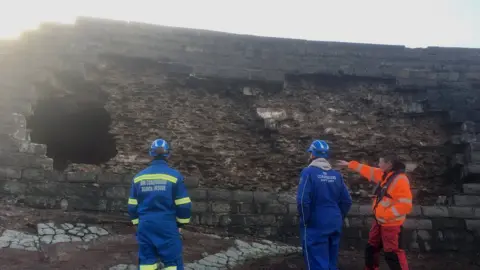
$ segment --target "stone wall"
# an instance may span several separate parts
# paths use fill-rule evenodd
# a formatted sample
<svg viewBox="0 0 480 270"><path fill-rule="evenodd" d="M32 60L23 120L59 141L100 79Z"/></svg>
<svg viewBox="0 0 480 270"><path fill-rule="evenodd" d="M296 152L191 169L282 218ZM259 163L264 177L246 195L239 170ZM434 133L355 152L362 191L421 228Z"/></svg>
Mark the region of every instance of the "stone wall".
<svg viewBox="0 0 480 270"><path fill-rule="evenodd" d="M33 151L29 141L48 144L47 155L54 158L53 149L65 149L81 140L73 134L66 133L71 127L59 127L48 122L58 122L54 116L26 128L26 119L40 118L39 107L56 107L56 115L65 116L104 109L111 119L109 130L116 143L106 137L84 148L82 155L98 156L95 164L101 164L102 170L122 174L143 168L149 141L162 136L172 142L174 148L173 163L187 175L199 176L202 186L250 190L289 190L295 187L297 175L304 164L304 151L313 138L324 138L333 144L334 157L359 159L372 163L385 149L398 151L407 161L414 163L412 177L415 188L431 190L436 194L445 192L441 187L446 180L463 179L468 175L476 175L476 160L464 153L466 144L476 141L479 104L475 90L480 86L480 51L472 49L438 48L414 49L396 46L337 43L258 37L85 18L80 18L74 26L45 24L36 31L28 32L18 41L2 43L0 69L2 125L8 126L0 131L8 144L2 153ZM35 130L49 125L57 137L48 141L35 139ZM113 148L114 158L94 151L101 144ZM87 169L71 164L69 171L94 170L98 167ZM12 136L22 136L21 141L12 142ZM63 146L52 146L62 138Z"/></svg>
<svg viewBox="0 0 480 270"><path fill-rule="evenodd" d="M247 235L286 242L292 244L298 244L298 219L294 193L273 193L258 191L248 191L205 188L198 187L198 179L192 177L186 179L186 184L189 189L189 194L193 201L193 214L191 228L206 231L212 230L224 235ZM84 173L75 173L57 174L33 168L21 170L3 168L2 173L7 176L7 180L0 180L2 201L39 208L60 209L67 211L108 212L120 215L126 215L126 200L132 175L127 175ZM428 251L451 250L469 251L475 249L474 243L480 239L480 185L465 185L466 195L458 195L452 198L453 205L446 206L415 206L405 225L403 240L407 248L413 250ZM370 204L354 204L345 222L343 244L344 248L363 247L368 236L369 225L373 222ZM124 222L129 222L126 216Z"/></svg>

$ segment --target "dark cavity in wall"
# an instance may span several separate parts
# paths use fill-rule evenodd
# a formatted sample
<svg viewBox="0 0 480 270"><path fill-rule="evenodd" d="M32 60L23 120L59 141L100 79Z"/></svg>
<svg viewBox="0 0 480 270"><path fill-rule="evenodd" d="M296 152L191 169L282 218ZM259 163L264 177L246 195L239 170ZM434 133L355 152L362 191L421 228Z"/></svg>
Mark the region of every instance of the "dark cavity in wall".
<svg viewBox="0 0 480 270"><path fill-rule="evenodd" d="M117 154L116 147L116 142L112 134L109 133L111 118L109 114L103 107L96 103L76 102L70 97L58 97L40 100L37 104L33 114L27 120L28 127L31 131L31 139L33 143L47 144L47 156L54 160L54 169L59 170L65 170L70 163L92 164L98 165L106 162Z"/></svg>

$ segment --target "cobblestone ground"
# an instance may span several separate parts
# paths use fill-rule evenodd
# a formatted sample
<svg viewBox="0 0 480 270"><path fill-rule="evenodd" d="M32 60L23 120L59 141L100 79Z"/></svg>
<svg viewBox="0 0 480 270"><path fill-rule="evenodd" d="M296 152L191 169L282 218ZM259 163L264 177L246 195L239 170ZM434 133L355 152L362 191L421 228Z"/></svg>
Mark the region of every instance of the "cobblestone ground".
<svg viewBox="0 0 480 270"><path fill-rule="evenodd" d="M134 237L134 229L130 226L128 221L114 216L100 215L89 215L82 213L66 213L58 211L40 210L5 206L0 211L0 270L32 269L36 270L51 269L99 269L123 270L136 269L137 257L137 246ZM300 252L298 248L261 240L255 241L251 239L232 239L189 231L184 231L184 260L186 264L186 269L225 269L243 264L247 260L256 259L266 256L276 256Z"/></svg>

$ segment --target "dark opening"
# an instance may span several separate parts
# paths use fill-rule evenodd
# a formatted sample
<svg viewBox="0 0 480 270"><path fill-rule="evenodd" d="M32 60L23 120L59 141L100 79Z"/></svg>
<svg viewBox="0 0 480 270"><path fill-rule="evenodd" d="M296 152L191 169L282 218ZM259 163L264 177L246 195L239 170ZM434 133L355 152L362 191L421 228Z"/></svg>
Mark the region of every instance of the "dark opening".
<svg viewBox="0 0 480 270"><path fill-rule="evenodd" d="M32 116L27 119L27 123L28 127L31 131L31 138L32 142L47 145L47 156L54 160L54 169L59 170L65 170L70 163L78 163L98 165L108 161L117 154L116 147L116 142L113 136L109 131L111 120L109 113L102 107L95 104L87 103L79 104L65 98L51 98L53 99L42 100L38 102Z"/></svg>

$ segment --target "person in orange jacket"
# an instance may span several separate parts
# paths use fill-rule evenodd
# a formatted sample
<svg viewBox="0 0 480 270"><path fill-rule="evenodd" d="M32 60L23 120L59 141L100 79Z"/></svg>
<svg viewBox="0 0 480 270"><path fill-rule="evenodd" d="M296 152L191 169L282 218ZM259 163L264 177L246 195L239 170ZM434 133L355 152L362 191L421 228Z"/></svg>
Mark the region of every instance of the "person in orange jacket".
<svg viewBox="0 0 480 270"><path fill-rule="evenodd" d="M347 162L342 160L338 161L337 165L346 167L360 174L368 180L377 184L372 205L372 208L375 220L369 233L368 243L365 252L365 270L379 270L379 254L383 246L386 261L390 269L394 270L408 270L408 264L405 252L399 245L404 222L407 214L411 213L412 207L412 195L408 178L405 172L406 165L400 161L396 155L389 154L379 159L379 168L371 167L356 161Z"/></svg>

